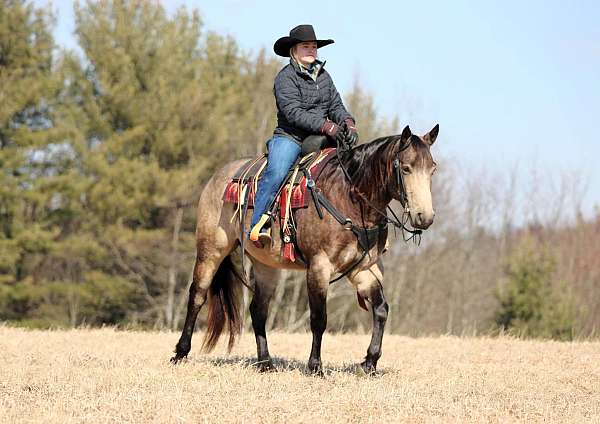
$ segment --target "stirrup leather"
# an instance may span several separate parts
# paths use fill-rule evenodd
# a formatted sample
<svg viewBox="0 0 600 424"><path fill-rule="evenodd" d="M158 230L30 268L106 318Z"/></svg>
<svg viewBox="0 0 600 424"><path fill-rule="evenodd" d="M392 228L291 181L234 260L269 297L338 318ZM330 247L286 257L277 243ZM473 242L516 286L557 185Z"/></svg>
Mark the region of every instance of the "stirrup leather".
<svg viewBox="0 0 600 424"><path fill-rule="evenodd" d="M270 228L264 230L263 227L271 217L267 214L262 214L258 222L251 230L249 239L254 242L259 240L262 237L266 237L270 238L270 232L271 234Z"/></svg>

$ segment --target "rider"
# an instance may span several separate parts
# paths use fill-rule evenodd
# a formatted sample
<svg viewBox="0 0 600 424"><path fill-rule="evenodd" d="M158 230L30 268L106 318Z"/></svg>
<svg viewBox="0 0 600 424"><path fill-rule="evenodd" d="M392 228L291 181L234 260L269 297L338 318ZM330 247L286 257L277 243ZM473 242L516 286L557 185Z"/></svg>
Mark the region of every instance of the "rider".
<svg viewBox="0 0 600 424"><path fill-rule="evenodd" d="M289 34L277 40L274 45L274 50L277 55L290 58L290 62L275 77L274 92L277 108L278 123L273 136L267 143L268 157L267 167L258 186L250 228L250 240L258 243L259 237L270 237L268 232L263 231L263 227L270 217L266 212L287 174L301 153L301 143L307 136L320 134L351 146L358 141L354 118L348 113L330 76L324 68L325 62L317 61L317 49L335 43L332 39L322 40L317 39L312 25L299 25L291 30Z"/></svg>

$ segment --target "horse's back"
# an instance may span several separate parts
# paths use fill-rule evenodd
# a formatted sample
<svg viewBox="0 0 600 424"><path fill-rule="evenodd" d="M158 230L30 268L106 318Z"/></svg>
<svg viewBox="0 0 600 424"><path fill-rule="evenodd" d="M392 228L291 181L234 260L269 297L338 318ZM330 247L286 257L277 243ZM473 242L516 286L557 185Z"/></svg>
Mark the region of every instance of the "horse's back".
<svg viewBox="0 0 600 424"><path fill-rule="evenodd" d="M251 158L242 158L225 164L218 169L209 179L202 190L200 195L199 206L206 201L211 202L210 204L214 205L223 203L223 194L228 183L233 177L238 169L244 164L248 162Z"/></svg>
<svg viewBox="0 0 600 424"><path fill-rule="evenodd" d="M227 184L235 174L240 167L250 159L245 158L229 162L220 167L209 179L201 191L197 208L197 220L196 231L198 241L202 238L214 239L214 242L218 244L230 244L232 238L236 238L238 226L235 221L231 222L231 218L235 209L234 205L230 204L224 203L223 198Z"/></svg>

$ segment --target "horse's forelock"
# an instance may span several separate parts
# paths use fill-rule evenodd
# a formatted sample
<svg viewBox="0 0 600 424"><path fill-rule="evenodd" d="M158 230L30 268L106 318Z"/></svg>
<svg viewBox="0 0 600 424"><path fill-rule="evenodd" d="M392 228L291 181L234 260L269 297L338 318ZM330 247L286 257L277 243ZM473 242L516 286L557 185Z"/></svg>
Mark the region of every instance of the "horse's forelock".
<svg viewBox="0 0 600 424"><path fill-rule="evenodd" d="M413 166L419 168L423 168L430 167L433 163L433 159L431 154L429 145L424 142L422 138L416 135L412 135L405 150L400 152L402 162L409 163Z"/></svg>

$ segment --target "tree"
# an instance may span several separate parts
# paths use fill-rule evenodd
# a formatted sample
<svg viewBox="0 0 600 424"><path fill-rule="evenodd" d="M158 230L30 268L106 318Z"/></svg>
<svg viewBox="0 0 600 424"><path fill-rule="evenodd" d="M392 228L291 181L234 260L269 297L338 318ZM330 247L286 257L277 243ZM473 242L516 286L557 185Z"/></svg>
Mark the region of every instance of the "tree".
<svg viewBox="0 0 600 424"><path fill-rule="evenodd" d="M561 339L572 339L574 330L574 311L569 294L564 296L564 284L559 287L563 290L558 291L552 284L552 278L555 271L555 261L551 255L540 246L536 245L531 239L525 239L517 250L509 257L506 272L507 280L497 295L501 305L496 317L497 325L506 330L515 330L521 335L537 337L547 337Z"/></svg>
<svg viewBox="0 0 600 424"><path fill-rule="evenodd" d="M5 1L0 4L0 161L2 167L0 178L0 319L18 319L24 324L43 325L77 324L79 318L78 309L85 308L97 311L115 309L99 299L97 285L107 281L97 274L90 274L80 259L95 255L93 244L83 243L83 237L66 237L74 231L72 218L76 210L69 207L69 199L82 191L70 180L71 169L76 162L75 152L66 140L70 131L61 118L61 94L63 90L63 80L56 68L53 53L55 45L51 35L53 16L47 8L36 8L30 3L21 1ZM127 285L119 285L120 293L128 292Z"/></svg>
<svg viewBox="0 0 600 424"><path fill-rule="evenodd" d="M48 247L46 242L54 230L42 224L29 225L38 218L42 218L42 206L50 199L38 190L52 171L47 168L43 150L51 148L52 136L48 128L51 124L51 103L56 85L52 72L52 50L54 46L51 34L52 16L48 10L38 9L22 1L2 1L0 5L0 168L0 283L15 283L24 270L24 252L42 252Z"/></svg>
<svg viewBox="0 0 600 424"><path fill-rule="evenodd" d="M264 53L255 61L241 53L234 40L213 34L202 35L201 19L196 11L189 13L183 8L170 18L162 6L157 3L116 0L105 2L89 2L76 8L76 33L88 64L82 66L77 60L65 60L65 79L69 82L70 114L77 133L74 150L81 151L83 176L88 183L84 193L87 207L86 222L95 222L96 230L90 228L90 236L98 240L114 272L138 284L147 302L142 319L149 323L174 328L177 324L178 296L186 292L194 251L195 201L202 183L224 162L242 154L255 153L256 137L265 135L265 130L256 129L256 115L270 112L262 99L272 94L264 86L263 80L273 79L277 62L265 60Z"/></svg>

